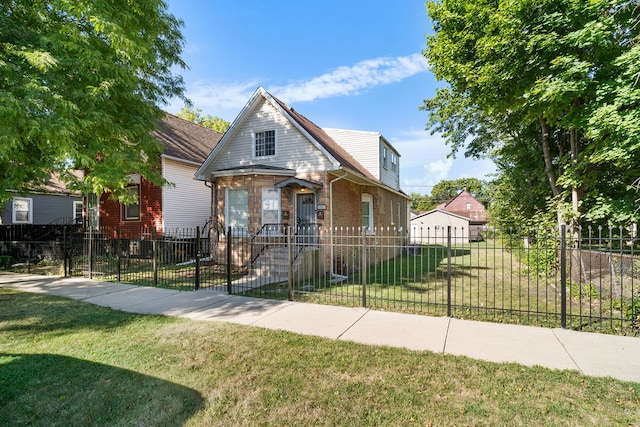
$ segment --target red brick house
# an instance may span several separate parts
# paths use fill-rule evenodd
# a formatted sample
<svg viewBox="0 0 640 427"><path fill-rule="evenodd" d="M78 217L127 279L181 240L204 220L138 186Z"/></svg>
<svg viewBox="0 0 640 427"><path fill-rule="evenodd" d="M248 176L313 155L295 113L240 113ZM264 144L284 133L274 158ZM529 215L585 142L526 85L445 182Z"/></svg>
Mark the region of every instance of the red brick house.
<svg viewBox="0 0 640 427"><path fill-rule="evenodd" d="M210 190L203 182L194 180L195 172L221 138L223 134L167 113L153 134L165 147L161 160L162 175L171 184L160 188L135 175L130 176L131 190L138 195L138 204L125 205L109 198L108 194L88 197L87 212L89 226L114 228L118 225L123 230L153 229L158 234L170 234L175 230L182 228L204 227L210 215Z"/></svg>
<svg viewBox="0 0 640 427"><path fill-rule="evenodd" d="M357 234L363 227L371 234L390 228L405 230L408 225L409 198L399 187L399 154L383 136L376 132L369 132L321 128L262 88L258 88L225 134L196 173L196 179L208 182L213 189L212 210L215 221L230 227L247 230L250 234L273 224L293 226L296 234L313 233L320 229L331 231L337 227L351 227Z"/></svg>

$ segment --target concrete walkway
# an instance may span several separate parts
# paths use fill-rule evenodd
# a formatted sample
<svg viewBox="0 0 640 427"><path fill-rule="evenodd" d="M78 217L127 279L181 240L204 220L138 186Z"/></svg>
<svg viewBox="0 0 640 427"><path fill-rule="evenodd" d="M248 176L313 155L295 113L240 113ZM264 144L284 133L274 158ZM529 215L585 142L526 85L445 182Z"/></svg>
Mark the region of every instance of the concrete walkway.
<svg viewBox="0 0 640 427"><path fill-rule="evenodd" d="M233 296L219 290L180 291L95 281L79 278L61 278L0 273L0 286L27 292L50 294L75 299L132 313L169 315L197 320L224 321L354 342L397 347L470 357L495 362L514 362L528 366L538 365L553 369L572 369L590 376L607 376L626 381L640 382L640 338L572 331L556 328L546 328L472 321L443 317L433 317L376 311L363 308L351 308Z"/></svg>

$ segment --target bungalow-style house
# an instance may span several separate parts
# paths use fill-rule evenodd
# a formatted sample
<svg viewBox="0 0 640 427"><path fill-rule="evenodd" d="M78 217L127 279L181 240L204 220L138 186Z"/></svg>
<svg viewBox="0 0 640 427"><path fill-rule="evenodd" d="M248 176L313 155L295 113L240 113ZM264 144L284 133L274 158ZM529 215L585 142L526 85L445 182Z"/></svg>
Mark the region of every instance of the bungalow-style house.
<svg viewBox="0 0 640 427"><path fill-rule="evenodd" d="M469 218L450 212L440 209L435 209L430 211L411 215L411 235L410 240L412 244L432 244L447 245L449 237L449 226L450 228L451 244L462 243L468 243L470 236L470 222Z"/></svg>
<svg viewBox="0 0 640 427"><path fill-rule="evenodd" d="M380 133L321 128L274 96L260 87L255 91L231 126L195 174L196 178L209 183L213 188L212 212L215 220L226 226L246 230L250 233L277 225L289 225L296 234L315 234L319 229L331 231L339 227L350 228L358 235L362 230L372 235L390 227L404 231L408 225L408 197L399 187L399 154Z"/></svg>
<svg viewBox="0 0 640 427"><path fill-rule="evenodd" d="M16 193L5 205L0 211L0 225L25 224L43 225L54 224L60 225L82 223L83 199L80 193L70 191L58 177L53 176L48 184L40 190L21 195Z"/></svg>
<svg viewBox="0 0 640 427"><path fill-rule="evenodd" d="M220 141L222 134L214 130L206 128L166 112L153 134L165 147L161 160L162 175L171 185L160 187L153 185L137 175L130 176L131 190L138 195L138 204L125 205L111 199L108 194L89 196L88 209L88 220L91 227L120 227L124 230L154 229L157 234L171 234L180 228L204 227L210 216L210 190L203 182L194 180L194 174L215 145Z"/></svg>

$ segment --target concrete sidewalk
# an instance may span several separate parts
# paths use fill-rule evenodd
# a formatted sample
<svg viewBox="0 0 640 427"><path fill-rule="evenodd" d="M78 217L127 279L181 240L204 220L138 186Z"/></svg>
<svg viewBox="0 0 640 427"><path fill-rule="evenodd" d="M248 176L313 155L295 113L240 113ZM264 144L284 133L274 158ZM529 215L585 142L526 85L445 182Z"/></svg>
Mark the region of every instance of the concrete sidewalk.
<svg viewBox="0 0 640 427"><path fill-rule="evenodd" d="M351 308L241 297L214 290L180 291L95 281L79 278L61 278L0 273L0 286L27 292L50 294L75 299L132 313L157 314L200 320L224 321L368 344L382 345L456 355L496 362L514 362L529 366L538 365L553 369L573 369L590 376L610 376L617 379L640 383L640 338L572 331L558 328L545 328L472 321L441 317L433 317L376 311L363 308Z"/></svg>

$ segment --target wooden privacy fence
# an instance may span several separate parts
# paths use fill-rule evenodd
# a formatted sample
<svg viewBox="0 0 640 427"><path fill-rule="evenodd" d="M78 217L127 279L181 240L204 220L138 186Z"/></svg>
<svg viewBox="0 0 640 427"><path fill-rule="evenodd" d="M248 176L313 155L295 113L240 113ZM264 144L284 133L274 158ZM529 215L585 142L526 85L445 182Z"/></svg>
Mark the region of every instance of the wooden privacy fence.
<svg viewBox="0 0 640 427"><path fill-rule="evenodd" d="M290 227L284 224L269 224L257 230L201 228L171 230L160 233L147 229L103 229L91 231L66 229L57 239L48 242L0 241L0 268L34 272L49 271L61 275L82 275L94 279L179 289L216 289L229 293L256 297L364 307L382 310L476 319L638 335L640 330L640 272L639 243L636 236L620 227L567 229L485 229L483 241L470 241L465 230L448 227L418 230L419 236L409 236L405 231L388 228L372 230L353 228Z"/></svg>

